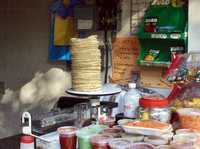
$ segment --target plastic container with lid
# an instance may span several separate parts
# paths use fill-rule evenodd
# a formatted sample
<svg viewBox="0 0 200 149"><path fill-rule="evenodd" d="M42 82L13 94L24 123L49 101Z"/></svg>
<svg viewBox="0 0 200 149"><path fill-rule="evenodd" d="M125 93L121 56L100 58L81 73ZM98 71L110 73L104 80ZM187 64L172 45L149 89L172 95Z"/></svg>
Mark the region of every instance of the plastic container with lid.
<svg viewBox="0 0 200 149"><path fill-rule="evenodd" d="M156 120L163 122L169 122L171 117L171 110L169 106L169 102L168 99L164 99L159 97L144 97L139 100L139 105L140 105L138 117L143 120L147 120L151 119Z"/></svg>
<svg viewBox="0 0 200 149"><path fill-rule="evenodd" d="M62 126L64 127L59 127L57 130L59 134L59 137L61 149L76 149L76 139L77 141L76 133L77 129L76 127L68 126Z"/></svg>
<svg viewBox="0 0 200 149"><path fill-rule="evenodd" d="M90 140L90 141L92 145L92 149L109 149L109 147L108 143L111 138L113 138L112 135L104 134L100 134L93 136Z"/></svg>
<svg viewBox="0 0 200 149"><path fill-rule="evenodd" d="M189 134L194 133L194 131L190 129L178 129L175 131L176 135L183 134Z"/></svg>
<svg viewBox="0 0 200 149"><path fill-rule="evenodd" d="M165 139L161 137L155 136L149 136L144 138L144 142L152 144L157 146L160 145L165 145L169 143L169 142L168 138Z"/></svg>
<svg viewBox="0 0 200 149"><path fill-rule="evenodd" d="M137 89L136 88L136 84L134 83L129 83L129 88L128 92L124 95L124 116L128 118L136 118L137 116L137 110L139 106L139 100L141 96L140 95Z"/></svg>
<svg viewBox="0 0 200 149"><path fill-rule="evenodd" d="M177 110L179 116L180 122L180 127L184 129L190 129L196 131L200 131L200 109L186 108L182 108Z"/></svg>
<svg viewBox="0 0 200 149"><path fill-rule="evenodd" d="M143 135L135 134L122 133L122 135L121 133L122 138L130 140L133 142L143 142L144 138L144 136Z"/></svg>
<svg viewBox="0 0 200 149"><path fill-rule="evenodd" d="M130 149L132 144L132 140L131 142L130 139L118 138L114 139L112 139L109 141L109 145L111 149Z"/></svg>
<svg viewBox="0 0 200 149"><path fill-rule="evenodd" d="M178 148L185 149L193 149L197 148L194 146L198 145L198 141L199 137L197 133L183 133L181 134L177 134L173 136L173 141L171 143L172 148L175 149L180 149Z"/></svg>
<svg viewBox="0 0 200 149"><path fill-rule="evenodd" d="M189 133L187 134L178 134L173 136L173 141L182 142L189 141L196 142L198 140L199 136L198 137L197 133Z"/></svg>
<svg viewBox="0 0 200 149"><path fill-rule="evenodd" d="M79 149L92 149L91 142L90 144L90 139L97 134L101 132L106 128L107 128L106 126L102 125L90 125L90 126L82 128L83 129L78 130L76 134L78 138Z"/></svg>
<svg viewBox="0 0 200 149"><path fill-rule="evenodd" d="M171 146L172 149L197 149L194 142L189 140L190 141L175 141L171 142L170 146Z"/></svg>
<svg viewBox="0 0 200 149"><path fill-rule="evenodd" d="M20 139L20 149L34 149L34 137L25 135L26 136L22 136Z"/></svg>
<svg viewBox="0 0 200 149"><path fill-rule="evenodd" d="M105 129L100 133L104 134L111 135L115 138L121 137L121 134L123 130L121 128L113 127L114 128L109 128Z"/></svg>

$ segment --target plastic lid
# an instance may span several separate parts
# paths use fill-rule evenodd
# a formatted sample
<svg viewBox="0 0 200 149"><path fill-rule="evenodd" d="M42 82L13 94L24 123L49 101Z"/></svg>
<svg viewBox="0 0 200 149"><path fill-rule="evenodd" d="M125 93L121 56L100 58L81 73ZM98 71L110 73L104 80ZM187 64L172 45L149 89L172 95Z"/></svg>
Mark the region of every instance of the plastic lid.
<svg viewBox="0 0 200 149"><path fill-rule="evenodd" d="M103 133L119 133L123 131L119 128L106 128L108 129L105 129L104 128Z"/></svg>
<svg viewBox="0 0 200 149"><path fill-rule="evenodd" d="M64 127L59 127L57 130L60 135L74 135L76 133L77 129L76 127L70 126L62 126Z"/></svg>
<svg viewBox="0 0 200 149"><path fill-rule="evenodd" d="M166 107L170 104L169 103L168 99L159 99L161 98L158 99L154 98L154 99L150 97L151 98L146 97L145 98L141 98L139 101L140 106L149 108L153 107L151 108L158 107Z"/></svg>
<svg viewBox="0 0 200 149"><path fill-rule="evenodd" d="M115 139L111 139L109 142L109 146L114 149L129 149L131 146L132 142L130 140L121 138L117 138Z"/></svg>
<svg viewBox="0 0 200 149"><path fill-rule="evenodd" d="M166 139L156 136L148 136L150 137L146 137L144 138L144 142L145 142L155 145L165 145L169 143L168 139L166 137Z"/></svg>
<svg viewBox="0 0 200 149"><path fill-rule="evenodd" d="M136 83L130 83L128 84L129 88L136 88Z"/></svg>
<svg viewBox="0 0 200 149"><path fill-rule="evenodd" d="M193 141L187 140L185 141L173 141L170 143L171 147L171 148L182 149L194 149L195 148L194 145L195 143Z"/></svg>
<svg viewBox="0 0 200 149"><path fill-rule="evenodd" d="M152 145L148 143L135 143L133 144L131 149L155 149L155 146Z"/></svg>
<svg viewBox="0 0 200 149"><path fill-rule="evenodd" d="M76 137L87 139L89 139L96 134L99 133L106 128L108 127L104 125L90 125L90 126L79 129L76 134L78 136Z"/></svg>
<svg viewBox="0 0 200 149"><path fill-rule="evenodd" d="M98 144L99 146L103 145L107 145L110 139L114 137L113 136L108 134L99 134L94 136L93 136L90 141L91 141L92 144Z"/></svg>
<svg viewBox="0 0 200 149"><path fill-rule="evenodd" d="M34 137L30 136L22 136L20 140L20 142L26 144L30 144L34 142Z"/></svg>
<svg viewBox="0 0 200 149"><path fill-rule="evenodd" d="M157 149L170 149L172 148L168 145L160 145L155 148Z"/></svg>
<svg viewBox="0 0 200 149"><path fill-rule="evenodd" d="M181 108L177 110L177 111L179 115L183 115L196 116L200 116L200 110L199 109L187 108Z"/></svg>
<svg viewBox="0 0 200 149"><path fill-rule="evenodd" d="M195 132L191 129L178 129L174 132L177 134L187 134L190 133L188 134L193 133Z"/></svg>
<svg viewBox="0 0 200 149"><path fill-rule="evenodd" d="M186 134L178 134L173 136L173 141L197 141L198 137L198 134L196 133L190 133Z"/></svg>

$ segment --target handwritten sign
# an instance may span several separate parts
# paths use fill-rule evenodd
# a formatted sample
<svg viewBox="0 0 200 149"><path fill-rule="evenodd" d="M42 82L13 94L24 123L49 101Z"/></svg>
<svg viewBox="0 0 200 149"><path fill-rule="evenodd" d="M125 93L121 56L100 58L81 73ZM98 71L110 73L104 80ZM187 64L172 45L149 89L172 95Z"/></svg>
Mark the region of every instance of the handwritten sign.
<svg viewBox="0 0 200 149"><path fill-rule="evenodd" d="M118 37L113 40L112 57L112 82L115 83L124 84L130 82L132 79L133 73L139 71L139 68L136 63L137 57L139 53L140 48L139 44L139 40L135 37Z"/></svg>

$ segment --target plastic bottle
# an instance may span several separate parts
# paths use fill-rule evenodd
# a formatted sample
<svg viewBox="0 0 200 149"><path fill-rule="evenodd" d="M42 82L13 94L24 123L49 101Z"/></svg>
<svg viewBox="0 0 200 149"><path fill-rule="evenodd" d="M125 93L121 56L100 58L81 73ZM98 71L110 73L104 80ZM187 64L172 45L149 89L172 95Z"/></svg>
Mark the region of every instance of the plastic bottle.
<svg viewBox="0 0 200 149"><path fill-rule="evenodd" d="M124 99L124 116L128 118L136 118L137 116L137 110L139 106L139 103L140 95L136 88L136 84L134 83L129 83L129 89L127 93L125 94Z"/></svg>
<svg viewBox="0 0 200 149"><path fill-rule="evenodd" d="M34 149L34 137L30 136L25 136L27 135L23 136L22 136L20 140L20 149Z"/></svg>

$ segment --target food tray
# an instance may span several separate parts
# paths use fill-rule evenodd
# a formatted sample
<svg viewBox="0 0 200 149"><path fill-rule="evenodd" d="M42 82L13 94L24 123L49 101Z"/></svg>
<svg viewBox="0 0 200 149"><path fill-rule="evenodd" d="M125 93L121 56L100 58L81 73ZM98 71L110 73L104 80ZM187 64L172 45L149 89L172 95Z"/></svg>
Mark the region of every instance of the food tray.
<svg viewBox="0 0 200 149"><path fill-rule="evenodd" d="M162 135L171 133L173 129L171 125L169 123L169 127L165 129L160 130L162 129L150 128L140 127L128 126L124 124L123 126L122 124L122 127L126 133L133 134L139 134L147 136L160 136Z"/></svg>

